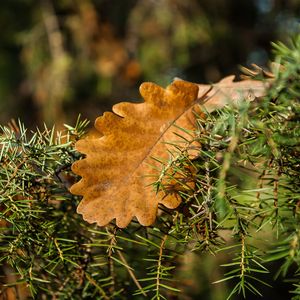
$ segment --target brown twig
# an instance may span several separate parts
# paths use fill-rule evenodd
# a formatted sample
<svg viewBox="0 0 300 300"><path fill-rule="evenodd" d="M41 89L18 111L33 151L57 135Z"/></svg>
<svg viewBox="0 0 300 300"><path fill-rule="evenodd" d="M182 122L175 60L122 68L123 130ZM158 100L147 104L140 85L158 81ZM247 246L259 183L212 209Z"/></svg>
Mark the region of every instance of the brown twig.
<svg viewBox="0 0 300 300"><path fill-rule="evenodd" d="M135 275L131 268L129 266L125 258L120 250L117 250L118 255L126 268L128 272L135 284L141 292L142 295L146 297L147 297L147 295L145 291L143 289Z"/></svg>
<svg viewBox="0 0 300 300"><path fill-rule="evenodd" d="M156 285L156 294L158 298L159 296L159 294L160 278L162 263L163 252L168 235L164 235L164 236L161 242L159 250L159 255L157 268Z"/></svg>
<svg viewBox="0 0 300 300"><path fill-rule="evenodd" d="M112 279L112 288L114 292L115 290L115 278L114 263L112 258L113 248L113 247L116 243L116 232L117 228L116 230L115 228L113 233L110 232L108 228L107 227L107 231L110 235L111 233L110 246L108 249L108 257L109 269L110 275Z"/></svg>
<svg viewBox="0 0 300 300"><path fill-rule="evenodd" d="M12 175L7 182L3 189L5 190L16 176L17 176L18 172L19 169L24 165L27 160L27 157L24 157L22 161L16 166L14 171Z"/></svg>
<svg viewBox="0 0 300 300"><path fill-rule="evenodd" d="M100 293L103 297L106 300L110 300L110 299L106 294L102 287L98 285L96 281L87 273L85 273L85 275L89 282L94 286L95 286Z"/></svg>

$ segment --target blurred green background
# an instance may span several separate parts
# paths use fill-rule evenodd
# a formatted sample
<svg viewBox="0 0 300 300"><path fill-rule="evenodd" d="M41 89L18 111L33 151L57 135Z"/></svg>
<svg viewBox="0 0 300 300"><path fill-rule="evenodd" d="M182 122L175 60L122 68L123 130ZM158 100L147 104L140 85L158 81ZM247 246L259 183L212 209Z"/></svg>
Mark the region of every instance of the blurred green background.
<svg viewBox="0 0 300 300"><path fill-rule="evenodd" d="M0 124L6 123L12 118L21 118L27 126L32 127L44 123L51 124L73 123L79 113L92 120L117 102L139 100L138 85L144 81L152 81L165 86L176 76L194 82L214 82L229 74L238 74L239 65L247 66L252 62L266 67L270 53L270 41L285 40L299 30L300 0L100 0L0 0Z"/></svg>

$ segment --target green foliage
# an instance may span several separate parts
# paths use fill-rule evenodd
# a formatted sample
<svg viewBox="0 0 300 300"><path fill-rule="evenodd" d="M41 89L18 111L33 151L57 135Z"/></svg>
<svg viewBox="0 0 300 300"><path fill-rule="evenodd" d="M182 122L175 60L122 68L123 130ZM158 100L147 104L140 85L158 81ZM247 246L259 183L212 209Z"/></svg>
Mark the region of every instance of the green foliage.
<svg viewBox="0 0 300 300"><path fill-rule="evenodd" d="M300 124L299 77L300 37L297 36L290 48L280 43L274 46L279 64L274 71L275 77L267 97L253 104L245 103L236 108L228 108L217 113L217 116L209 116L205 130L209 135L201 136L200 142L213 153L211 161L215 163L218 156L219 162L219 171L212 189L215 193L214 206L213 211L216 215L215 221L220 230L230 230L234 238L240 240L242 252L228 265L234 269L225 274L224 280L239 279L230 294L229 298L235 293L240 293L246 298L245 290L257 294L261 294L254 285L255 280L263 283L255 273L266 273L265 267L261 264L261 260L267 262L280 260L280 267L277 275L282 274L285 278L290 270L297 268L292 280L296 282L296 295L298 290L299 256L299 208L299 197L300 187L299 176ZM269 240L275 239L275 245L270 247L269 241L264 244L256 237L266 233ZM260 251L248 250L258 246Z"/></svg>
<svg viewBox="0 0 300 300"><path fill-rule="evenodd" d="M8 281L7 276L1 277L3 295L9 287L24 283L30 288L31 298L44 299L152 299L180 299L180 293L199 299L201 293L195 278L184 279L185 270L196 261L195 257L208 253L213 256L226 272L222 278L219 274L210 277L215 283L215 288L222 284L229 298L248 297L249 292L260 296L265 286L272 284L266 277L270 262L280 264L276 276L290 277L293 299L300 299L300 246L299 220L300 178L299 174L300 130L300 36L289 47L279 43L274 45L277 63L273 71L275 78L272 82L267 96L252 103L245 102L238 106L228 107L210 114L204 119L198 118L196 134L190 133L200 145L198 158L191 160L187 151L178 150L171 153L168 161L161 161L161 177L153 184L154 188L180 195L184 200L178 209L171 210L161 207L156 223L152 226L144 227L133 221L126 229L119 229L113 223L104 228L86 224L75 211L78 199L68 193L68 187L75 180L70 170L71 163L79 157L73 147L76 140L82 136L87 123L78 121L75 127L67 126L64 132L46 129L28 133L21 123L18 131L1 126L0 141L0 183L2 192L0 196L0 217L1 221L0 244L2 274L15 273L16 282ZM224 299L224 293L218 298L210 291L205 297L211 299ZM210 265L208 273L214 273ZM206 272L199 267L197 271Z"/></svg>

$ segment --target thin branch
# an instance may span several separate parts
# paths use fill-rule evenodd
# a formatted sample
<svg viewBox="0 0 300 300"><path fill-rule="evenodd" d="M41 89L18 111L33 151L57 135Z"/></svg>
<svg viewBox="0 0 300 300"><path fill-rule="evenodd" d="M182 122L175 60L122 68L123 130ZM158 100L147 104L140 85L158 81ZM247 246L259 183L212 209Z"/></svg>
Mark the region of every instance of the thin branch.
<svg viewBox="0 0 300 300"><path fill-rule="evenodd" d="M106 300L110 300L111 298L107 296L105 292L101 286L97 284L97 282L87 273L85 273L85 275L89 282L94 286L95 286L100 293L103 297Z"/></svg>
<svg viewBox="0 0 300 300"><path fill-rule="evenodd" d="M156 285L156 295L158 299L160 298L159 295L159 290L161 278L160 277L161 273L162 263L163 252L168 235L164 235L164 236L161 242L159 250L159 255L157 268Z"/></svg>
<svg viewBox="0 0 300 300"><path fill-rule="evenodd" d="M135 275L131 268L127 267L129 266L125 258L120 250L117 250L117 252L119 256L121 261L122 261L128 272L135 284L141 292L142 295L146 297L147 297L147 295L145 291L143 289Z"/></svg>
<svg viewBox="0 0 300 300"><path fill-rule="evenodd" d="M106 229L109 234L111 234L110 245L108 249L108 253L109 271L110 275L112 279L112 284L111 288L114 292L115 290L115 284L116 286L115 277L114 262L112 258L113 247L116 243L116 228L113 233L110 232L108 228Z"/></svg>

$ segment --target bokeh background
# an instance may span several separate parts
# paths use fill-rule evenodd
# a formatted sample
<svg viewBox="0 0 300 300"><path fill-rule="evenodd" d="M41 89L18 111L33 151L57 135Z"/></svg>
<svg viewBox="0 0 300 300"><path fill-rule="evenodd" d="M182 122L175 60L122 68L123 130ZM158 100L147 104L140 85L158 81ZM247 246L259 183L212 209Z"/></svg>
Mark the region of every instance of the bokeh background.
<svg viewBox="0 0 300 300"><path fill-rule="evenodd" d="M299 30L300 0L103 0L0 0L0 124L6 123L12 118L21 118L29 128L45 122L47 125L73 123L80 112L84 118L93 119L117 102L140 100L138 89L139 84L144 81L152 81L164 86L171 82L174 77L178 77L195 82L214 82L229 74L239 74L239 65L247 66L252 62L266 67L270 55L270 42L279 40L284 41Z"/></svg>

